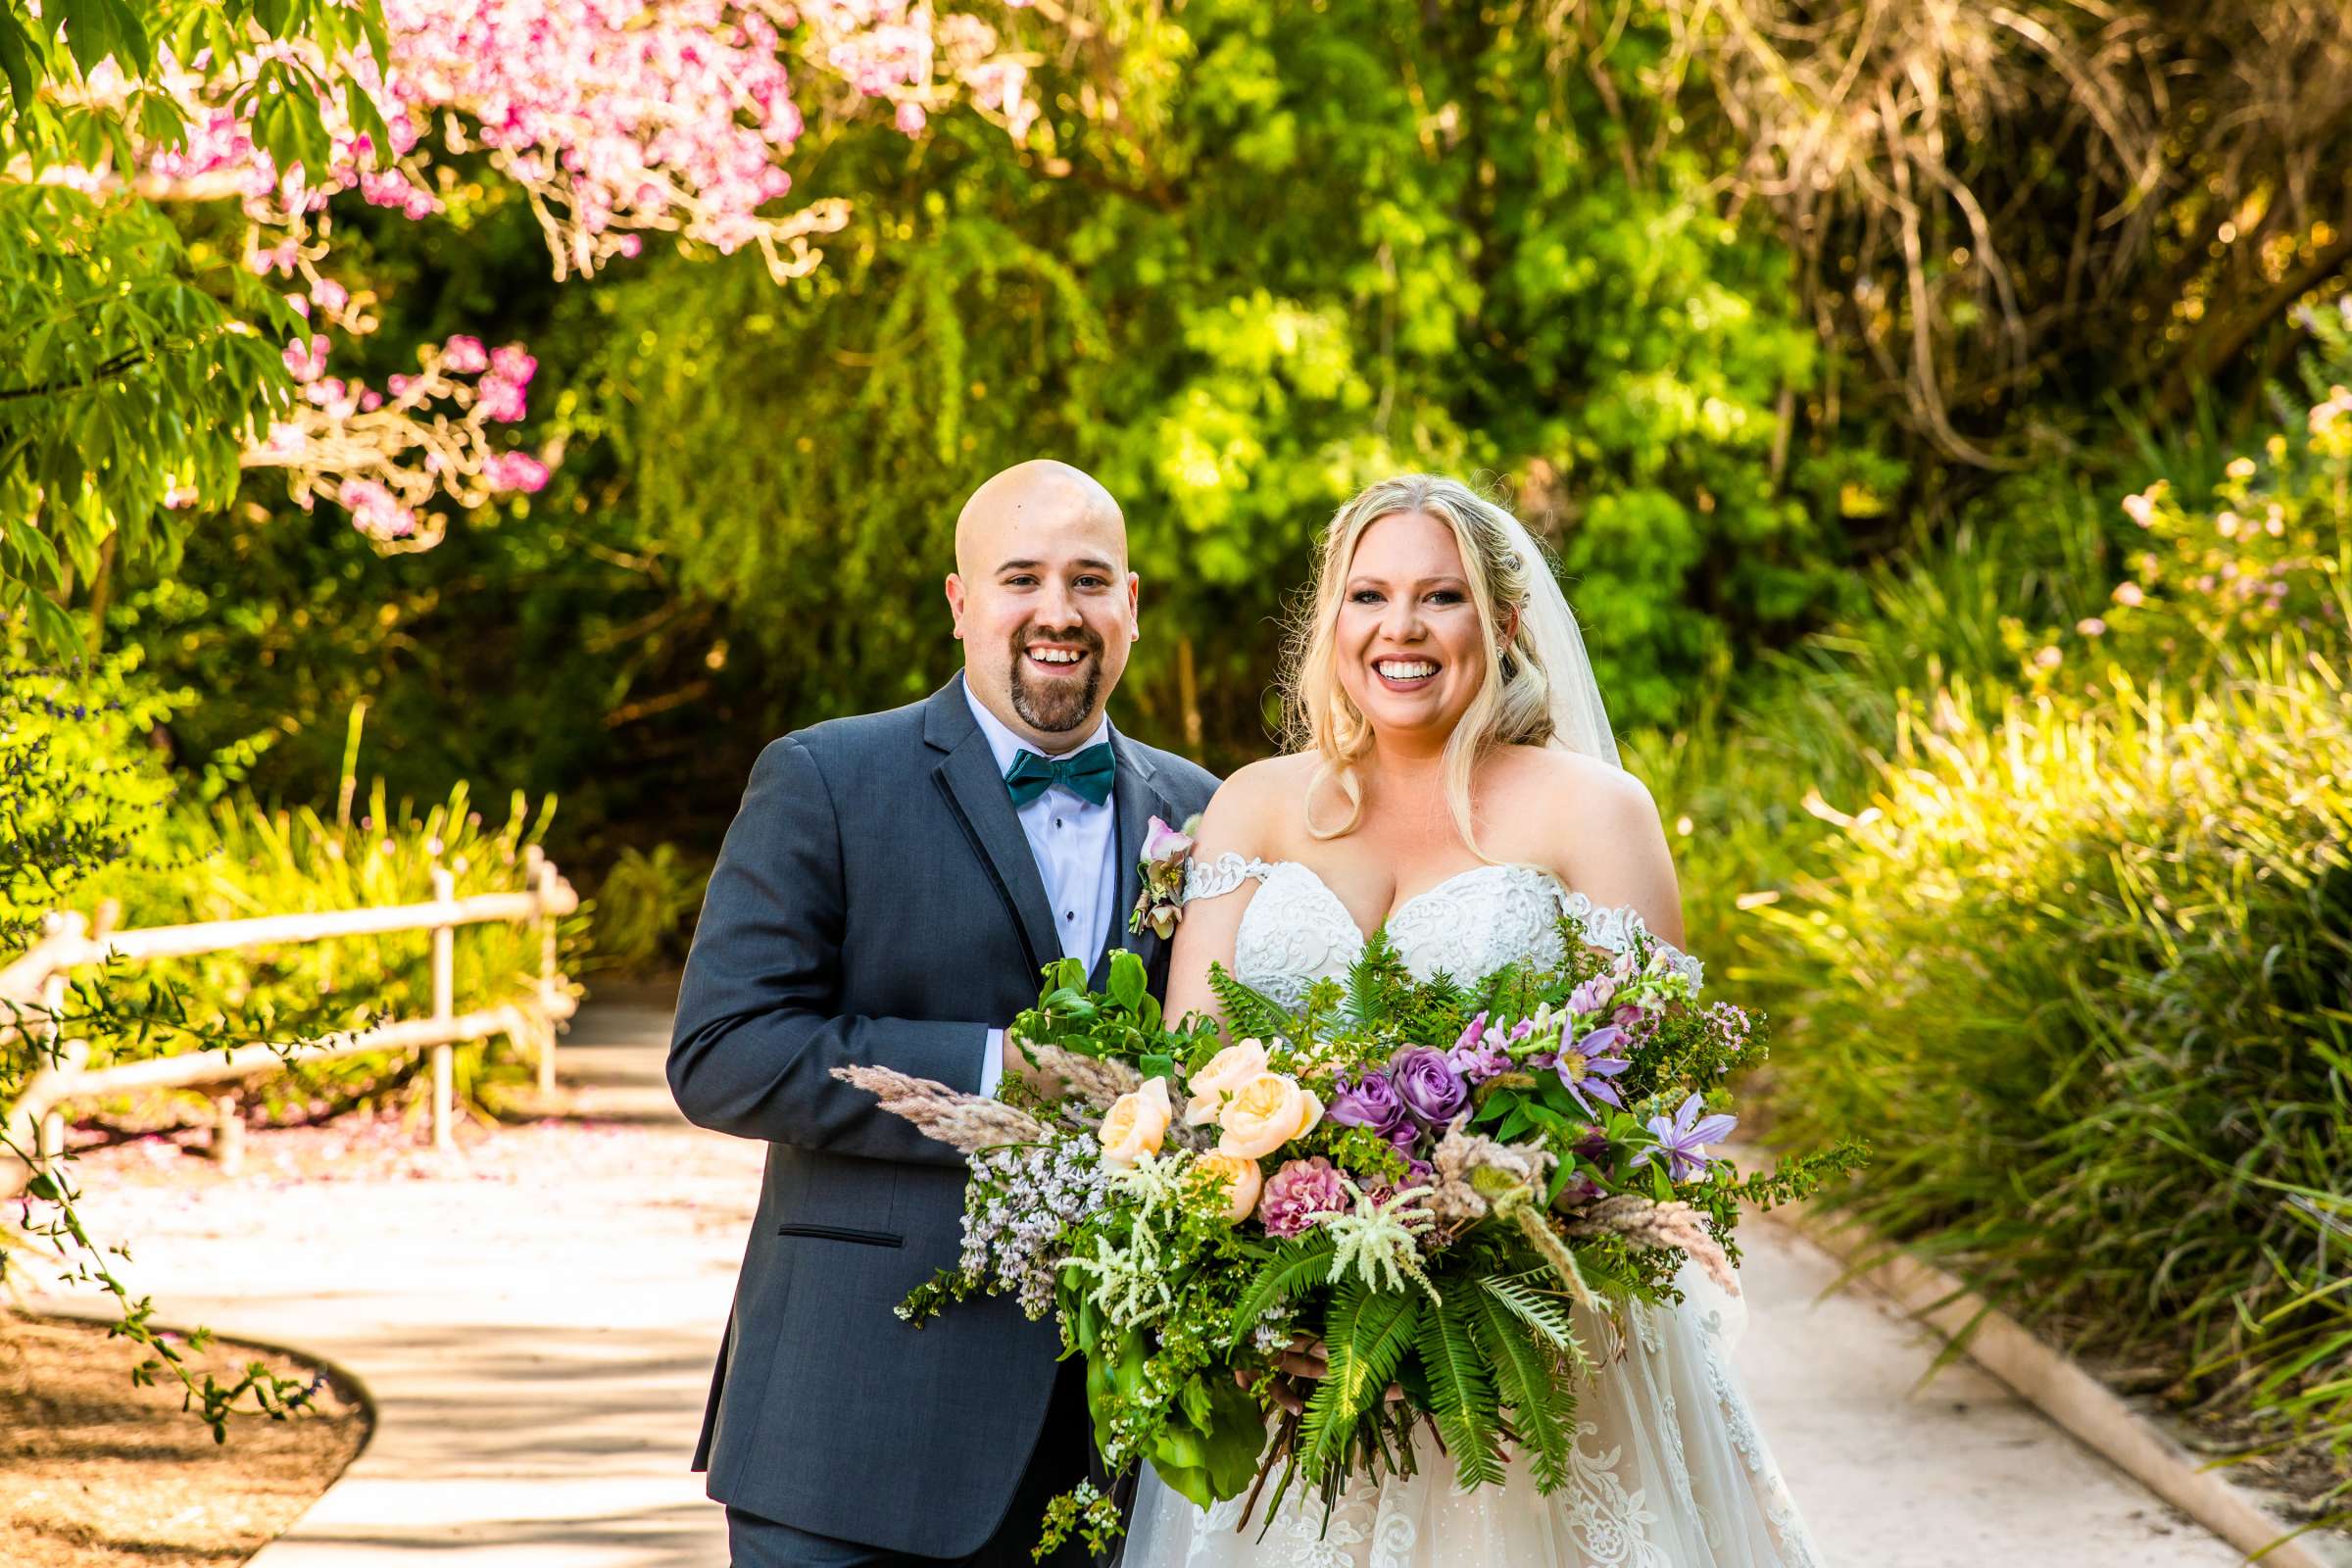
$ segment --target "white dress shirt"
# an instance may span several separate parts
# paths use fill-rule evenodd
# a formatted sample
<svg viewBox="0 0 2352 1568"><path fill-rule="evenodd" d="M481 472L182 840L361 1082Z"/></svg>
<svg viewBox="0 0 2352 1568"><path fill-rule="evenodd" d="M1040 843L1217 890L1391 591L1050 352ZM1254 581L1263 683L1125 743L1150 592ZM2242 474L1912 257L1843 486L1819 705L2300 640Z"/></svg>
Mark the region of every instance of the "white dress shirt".
<svg viewBox="0 0 2352 1568"><path fill-rule="evenodd" d="M1078 958L1090 973L1105 943L1119 889L1114 806L1109 799L1097 806L1057 782L1016 810L1053 911L1062 956ZM1113 731L1105 714L1087 741L1058 753L1046 753L1014 734L973 695L967 683L963 694L990 747L1000 775L1009 772L1018 752L1033 751L1054 760L1109 740ZM1001 1078L1003 1029L990 1030L978 1092L993 1097Z"/></svg>

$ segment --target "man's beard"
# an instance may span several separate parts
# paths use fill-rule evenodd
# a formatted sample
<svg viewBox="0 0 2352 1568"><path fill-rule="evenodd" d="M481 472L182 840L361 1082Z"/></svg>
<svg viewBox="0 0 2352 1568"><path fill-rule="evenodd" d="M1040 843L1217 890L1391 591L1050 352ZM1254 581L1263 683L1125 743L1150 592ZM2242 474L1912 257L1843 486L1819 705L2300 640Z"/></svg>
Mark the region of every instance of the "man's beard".
<svg viewBox="0 0 2352 1568"><path fill-rule="evenodd" d="M1081 625L1064 632L1040 633L1033 637L1015 635L1009 684L1010 703L1019 717L1042 734L1061 734L1078 728L1094 711L1101 688L1102 640L1089 628ZM1080 644L1087 650L1088 671L1082 685L1059 681L1033 687L1026 678L1027 647L1030 641Z"/></svg>

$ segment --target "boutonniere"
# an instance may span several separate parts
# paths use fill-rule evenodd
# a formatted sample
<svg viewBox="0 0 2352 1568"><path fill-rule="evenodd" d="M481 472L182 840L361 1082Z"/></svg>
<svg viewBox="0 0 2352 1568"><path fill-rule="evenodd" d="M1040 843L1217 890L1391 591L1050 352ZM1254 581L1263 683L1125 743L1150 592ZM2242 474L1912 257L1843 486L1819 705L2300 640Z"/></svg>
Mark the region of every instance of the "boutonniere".
<svg viewBox="0 0 2352 1568"><path fill-rule="evenodd" d="M1191 835L1200 820L1198 812L1187 820L1183 829L1172 828L1156 815L1151 817L1138 869L1142 888L1129 921L1130 934L1139 934L1147 924L1164 941L1171 937L1180 919L1187 860L1196 843Z"/></svg>

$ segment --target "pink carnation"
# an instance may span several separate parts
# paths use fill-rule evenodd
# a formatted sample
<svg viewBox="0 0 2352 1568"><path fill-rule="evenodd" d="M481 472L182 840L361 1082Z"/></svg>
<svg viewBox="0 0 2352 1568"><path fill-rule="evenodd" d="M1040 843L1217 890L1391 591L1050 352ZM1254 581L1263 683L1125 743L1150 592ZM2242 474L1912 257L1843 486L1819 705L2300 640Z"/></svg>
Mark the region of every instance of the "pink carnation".
<svg viewBox="0 0 2352 1568"><path fill-rule="evenodd" d="M1299 1235L1325 1215L1348 1212L1352 1206L1344 1184L1343 1174L1324 1156L1287 1160L1265 1184L1257 1214L1267 1233L1280 1239Z"/></svg>

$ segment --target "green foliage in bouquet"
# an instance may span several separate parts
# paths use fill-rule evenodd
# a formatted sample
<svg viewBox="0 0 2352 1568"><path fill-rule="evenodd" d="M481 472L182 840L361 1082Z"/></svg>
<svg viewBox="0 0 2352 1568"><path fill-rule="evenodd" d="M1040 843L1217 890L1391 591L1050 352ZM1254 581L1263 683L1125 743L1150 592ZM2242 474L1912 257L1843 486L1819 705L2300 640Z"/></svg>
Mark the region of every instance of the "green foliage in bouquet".
<svg viewBox="0 0 2352 1568"><path fill-rule="evenodd" d="M1564 917L1559 964L1519 964L1466 984L1448 976L1416 979L1379 932L1344 981L1315 985L1295 1010L1212 967L1227 1029L1200 1015L1168 1027L1133 954L1113 954L1106 993L1089 993L1076 963L1049 965L1039 1003L1011 1026L1032 1070L1002 1104L864 1066L841 1069L890 1108L972 1154L963 1255L900 1308L914 1323L976 1292L1014 1295L1032 1317L1055 1313L1067 1354L1085 1355L1097 1446L1113 1474L1148 1460L1170 1487L1202 1506L1274 1486L1268 1515L1297 1485L1332 1503L1351 1477L1412 1472L1416 1425L1431 1424L1464 1486L1497 1483L1515 1455L1544 1491L1566 1481L1580 1380L1592 1370L1574 1312L1601 1318L1680 1300L1692 1262L1728 1288L1738 1203L1796 1197L1863 1156L1845 1142L1743 1181L1708 1150L1733 1124L1719 1104L1724 1075L1762 1057L1765 1032L1737 1005L1696 1001L1697 967L1639 932L1620 954L1587 948L1581 921ZM1041 1552L1075 1530L1100 1546L1118 1525L1109 1500L1085 1491L1055 1500ZM1328 1369L1297 1411L1276 1413L1281 1356L1312 1341L1325 1346Z"/></svg>

